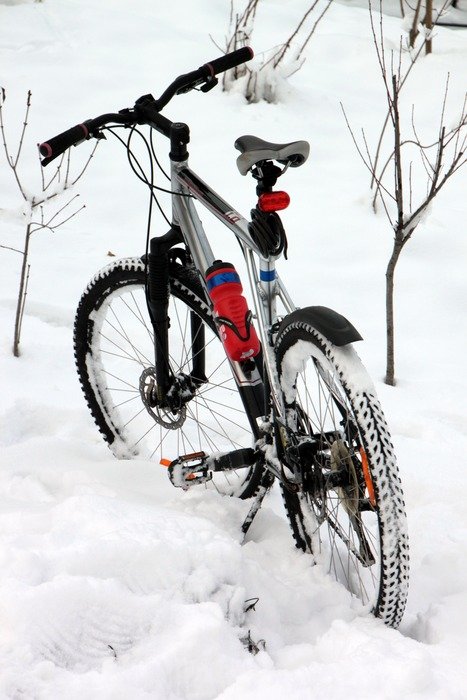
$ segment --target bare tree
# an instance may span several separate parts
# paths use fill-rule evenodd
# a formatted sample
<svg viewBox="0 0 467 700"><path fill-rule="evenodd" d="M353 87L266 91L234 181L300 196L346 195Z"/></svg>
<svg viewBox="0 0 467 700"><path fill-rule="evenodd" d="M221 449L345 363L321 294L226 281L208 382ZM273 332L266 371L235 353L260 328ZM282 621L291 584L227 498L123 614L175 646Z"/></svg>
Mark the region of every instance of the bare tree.
<svg viewBox="0 0 467 700"><path fill-rule="evenodd" d="M259 0L249 0L241 13L234 10L234 0L231 0L230 5L229 27L228 34L225 38L225 49L218 47L222 51L229 53L250 44L251 36L253 31L255 18ZM223 74L222 82L223 90L227 90L232 82L246 75L247 69L245 63L228 71Z"/></svg>
<svg viewBox="0 0 467 700"><path fill-rule="evenodd" d="M430 205L443 186L467 161L466 149L467 141L467 102L465 97L458 120L449 130L445 125L445 115L448 96L449 76L446 81L446 85L440 108L440 123L437 135L425 143L419 135L415 121L415 107L408 122L410 126L410 133L406 138L403 125L407 121L401 118L401 93L408 73L402 74L400 50L397 67L392 53L389 67L385 55L381 22L379 39L372 20L373 36L386 94L388 107L389 123L392 129L392 147L382 167L377 164L381 141L375 155L371 156L366 137L363 131L361 144L357 140L344 111L345 119L360 156L371 174L376 190L375 197L381 202L394 234L393 247L386 271L386 332L387 338L386 361L386 384L395 385L395 343L394 282L396 266L403 249L426 214ZM424 186L418 193L417 202L415 194L414 158L420 165L416 183L424 180Z"/></svg>
<svg viewBox="0 0 467 700"><path fill-rule="evenodd" d="M423 36L423 45L426 54L432 53L433 47L432 43L433 39L433 30L440 18L444 16L448 8L453 5L453 0L443 0L442 4L439 8L435 8L432 0L416 0L416 4L412 6L410 2L406 2L406 5L413 14L411 25L409 32L409 45L411 49L415 48L417 38L420 34L420 26L424 25ZM402 12L402 17L404 14L403 2L401 6Z"/></svg>
<svg viewBox="0 0 467 700"><path fill-rule="evenodd" d="M17 253L22 257L22 261L14 325L13 355L17 357L21 354L19 350L22 324L27 294L30 271L29 255L32 236L39 231L46 230L53 232L74 217L86 205L76 208L76 199L80 196L76 194L63 204L63 194L76 184L87 168L93 156L95 148L77 176L71 178L70 169L70 151L63 155L50 179L46 181L41 167L41 185L40 192L35 194L29 192L24 185L19 168L19 163L24 143L31 103L31 91L27 95L25 115L17 147L14 155L8 144L4 120L4 108L6 97L6 91L1 87L0 92L0 129L5 157L24 204L25 224L25 232L22 248L0 244L1 248ZM56 204L55 208L51 212L49 204Z"/></svg>
<svg viewBox="0 0 467 700"><path fill-rule="evenodd" d="M409 33L409 39L410 47L414 49L416 39L419 34L419 29L420 15L422 3L422 0L417 0L415 8L412 22L411 27Z"/></svg>
<svg viewBox="0 0 467 700"><path fill-rule="evenodd" d="M432 41L433 19L433 0L426 0L425 14L424 18L423 23L426 28L427 32L426 43L426 53L428 54L432 52Z"/></svg>
<svg viewBox="0 0 467 700"><path fill-rule="evenodd" d="M262 61L256 66L244 64L225 73L223 77L223 89L228 90L237 79L244 78L244 92L246 99L250 102L256 102L263 99L269 102L277 102L279 98L278 91L278 85L283 81L299 70L305 61L304 52L319 23L330 7L332 0L313 0L294 29L285 41L274 47L262 57ZM226 53L249 44L252 36L259 0L248 0L244 10L238 13L234 12L233 0L231 0L230 10L229 31L225 39L225 49L218 47Z"/></svg>

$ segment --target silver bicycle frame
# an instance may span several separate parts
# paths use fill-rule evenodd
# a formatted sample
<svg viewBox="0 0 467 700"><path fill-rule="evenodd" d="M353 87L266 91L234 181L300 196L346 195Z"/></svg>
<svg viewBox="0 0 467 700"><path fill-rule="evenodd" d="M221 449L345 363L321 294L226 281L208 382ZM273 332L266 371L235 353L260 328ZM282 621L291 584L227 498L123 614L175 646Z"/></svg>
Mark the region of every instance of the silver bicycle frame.
<svg viewBox="0 0 467 700"><path fill-rule="evenodd" d="M199 201L225 225L231 230L240 242L247 267L250 288L254 303L254 310L257 321L256 327L262 344L264 361L271 389L271 394L276 410L280 416L284 417L284 408L275 365L275 359L271 342L271 331L277 320L276 301L278 296L288 314L296 308L285 287L277 274L275 266L276 257L264 258L249 234L247 220L217 194L190 169L187 160L182 162L171 162L172 191L172 209L173 223L180 227L184 240L192 255L195 266L201 273L201 282L205 285L204 273L216 259L194 205L193 197ZM239 363L231 362L235 377L240 385L256 383L260 380L259 375L252 377L245 376ZM259 260L259 270L255 259L256 255Z"/></svg>

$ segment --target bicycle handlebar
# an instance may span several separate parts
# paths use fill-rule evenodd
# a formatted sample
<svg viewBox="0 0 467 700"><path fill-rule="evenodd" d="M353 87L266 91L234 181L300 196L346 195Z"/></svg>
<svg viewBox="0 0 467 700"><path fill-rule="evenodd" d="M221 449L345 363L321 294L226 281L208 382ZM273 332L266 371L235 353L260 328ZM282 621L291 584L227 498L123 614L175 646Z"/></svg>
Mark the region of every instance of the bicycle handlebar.
<svg viewBox="0 0 467 700"><path fill-rule="evenodd" d="M60 153L64 152L68 148L88 138L89 136L88 122L84 122L84 123L77 125L58 135L50 139L49 141L39 145L39 150L42 155L48 158L54 157Z"/></svg>
<svg viewBox="0 0 467 700"><path fill-rule="evenodd" d="M242 64L250 60L254 57L254 53L251 47L244 47L206 63L204 67L209 67L212 71L212 75L216 75Z"/></svg>
<svg viewBox="0 0 467 700"><path fill-rule="evenodd" d="M67 149L93 137L97 137L97 132L99 128L110 122L123 124L128 126L136 124L149 124L165 135L169 137L172 122L158 113L167 105L174 95L186 92L201 85L205 92L217 84L216 75L242 64L252 59L254 55L253 50L249 47L244 47L204 64L197 70L178 76L156 101L150 94L145 96L137 101L133 110L125 109L118 113L105 114L77 125L42 143L38 147L43 159L40 165L45 166L57 157L63 154Z"/></svg>

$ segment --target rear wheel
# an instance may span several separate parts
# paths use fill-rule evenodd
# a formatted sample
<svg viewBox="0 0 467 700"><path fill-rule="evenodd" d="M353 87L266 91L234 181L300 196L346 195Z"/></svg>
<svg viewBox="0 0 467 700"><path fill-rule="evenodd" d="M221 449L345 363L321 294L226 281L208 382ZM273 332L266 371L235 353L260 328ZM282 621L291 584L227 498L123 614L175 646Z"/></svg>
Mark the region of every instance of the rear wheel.
<svg viewBox="0 0 467 700"><path fill-rule="evenodd" d="M302 487L298 494L283 489L285 505L297 545L312 552L317 562L323 564L329 572L378 617L390 626L398 626L405 607L408 584L408 542L402 490L388 429L373 386L352 346L335 347L312 327L304 322L294 322L282 329L276 343L277 367L287 411L288 432L295 444L289 453Z"/></svg>
<svg viewBox="0 0 467 700"><path fill-rule="evenodd" d="M153 329L148 314L145 295L145 269L141 259L118 260L98 273L88 286L81 299L75 321L74 336L76 365L86 400L97 425L115 455L120 458L138 457L158 462L162 459L171 461L183 455L204 451L208 455L217 452L227 452L253 445L254 437L237 386L216 331L209 308L204 300L202 288L194 271L173 262L170 269L169 341L171 373L187 383L196 355L205 352L205 379L195 388L193 397L177 410L158 407L147 400L149 388L157 390L154 384L154 352ZM247 498L254 494L259 484L262 471L258 465L217 473L206 485L224 494ZM178 390L183 394L183 386Z"/></svg>

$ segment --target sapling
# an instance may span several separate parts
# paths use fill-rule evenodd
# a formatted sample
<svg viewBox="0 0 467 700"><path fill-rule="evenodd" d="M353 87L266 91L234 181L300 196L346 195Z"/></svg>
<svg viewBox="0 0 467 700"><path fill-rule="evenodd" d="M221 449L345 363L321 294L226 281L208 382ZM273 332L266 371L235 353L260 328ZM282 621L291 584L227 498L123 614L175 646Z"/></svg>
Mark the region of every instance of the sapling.
<svg viewBox="0 0 467 700"><path fill-rule="evenodd" d="M30 271L29 255L32 236L43 229L53 232L78 214L86 205L77 206L78 194L73 195L63 204L64 195L72 188L85 172L94 154L94 149L78 175L71 177L70 166L70 151L63 155L47 182L41 167L41 186L38 192L31 192L26 188L20 169L20 159L23 149L31 104L31 90L27 94L25 115L16 150L11 148L7 139L4 118L6 90L0 87L0 130L5 158L13 176L22 201L25 226L24 237L22 247L11 246L0 244L1 248L17 253L22 257L21 269L16 308L14 328L13 353L15 357L19 357L22 324L27 294Z"/></svg>
<svg viewBox="0 0 467 700"><path fill-rule="evenodd" d="M401 117L401 93L413 64L403 73L401 65L402 43L399 52L399 60L396 67L393 52L389 66L385 52L381 19L378 37L370 12L373 37L386 95L388 110L388 115L383 127L383 134L388 124L392 132L392 146L383 165L378 165L382 141L381 135L375 154L371 155L364 131L362 131L362 143L358 142L344 111L346 122L360 156L371 174L372 184L375 188L374 205L381 203L393 231L393 245L386 271L386 384L395 385L395 338L394 283L395 271L401 252L428 211L434 199L447 182L467 161L466 149L467 135L467 105L465 96L457 121L448 129L445 124L445 119L449 82L448 76L440 107L440 122L437 134L429 141L422 141L416 125L414 106L409 120ZM415 179L414 170L414 159L420 166L416 183L425 182L416 202L414 190ZM410 134L406 136L404 125L410 122Z"/></svg>
<svg viewBox="0 0 467 700"><path fill-rule="evenodd" d="M426 54L432 53L433 47L433 31L438 21L454 3L450 0L444 0L439 8L434 7L433 0L417 0L414 6L409 2L405 3L413 13L411 20L409 32L409 46L413 49L416 43L417 38L422 32L423 38L423 46ZM404 11L401 16L404 16Z"/></svg>
<svg viewBox="0 0 467 700"><path fill-rule="evenodd" d="M305 61L304 52L318 25L330 7L332 0L314 0L308 7L286 40L273 48L265 54L259 64L253 67L249 64L243 64L224 73L223 80L223 89L227 90L240 78L244 78L243 91L248 102L257 102L262 99L273 104L279 100L278 84L299 70ZM233 0L231 0L229 26L229 32L225 40L225 47L217 46L226 53L245 46L249 45L253 31L259 0L248 0L242 12L235 12Z"/></svg>

